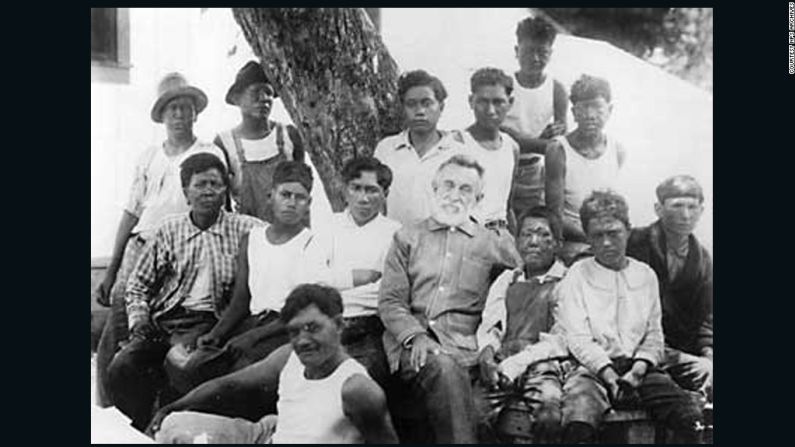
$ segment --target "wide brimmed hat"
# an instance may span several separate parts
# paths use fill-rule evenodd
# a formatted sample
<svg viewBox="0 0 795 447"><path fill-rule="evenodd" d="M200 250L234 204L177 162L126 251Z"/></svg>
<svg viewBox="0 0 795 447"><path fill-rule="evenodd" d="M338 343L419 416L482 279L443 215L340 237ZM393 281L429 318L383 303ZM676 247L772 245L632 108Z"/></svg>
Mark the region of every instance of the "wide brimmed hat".
<svg viewBox="0 0 795 447"><path fill-rule="evenodd" d="M174 72L166 75L160 82L158 86L157 93L158 97L153 106L151 112L151 117L154 122L162 123L162 109L169 101L177 97L184 96L191 97L194 101L197 115L206 108L208 101L207 97L203 91L190 85L185 77L181 73Z"/></svg>
<svg viewBox="0 0 795 447"><path fill-rule="evenodd" d="M254 61L249 61L238 72L234 83L229 89L226 95L225 100L226 104L235 105L235 97L247 87L252 84L257 83L267 83L273 85L267 77L261 64ZM278 95L274 93L274 98L278 96Z"/></svg>

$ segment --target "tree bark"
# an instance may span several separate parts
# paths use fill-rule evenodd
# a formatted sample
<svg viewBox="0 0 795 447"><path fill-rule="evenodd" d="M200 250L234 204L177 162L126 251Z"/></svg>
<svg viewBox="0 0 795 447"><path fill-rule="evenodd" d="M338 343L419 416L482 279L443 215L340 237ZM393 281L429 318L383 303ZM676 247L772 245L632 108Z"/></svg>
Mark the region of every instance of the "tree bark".
<svg viewBox="0 0 795 447"><path fill-rule="evenodd" d="M358 155L371 155L378 141L387 135L400 131L401 112L396 101L398 67L387 51L375 27L363 8L233 8L233 14L255 54L259 59L302 137L307 151L321 178L333 209L338 212L344 208L340 173L344 163Z"/></svg>

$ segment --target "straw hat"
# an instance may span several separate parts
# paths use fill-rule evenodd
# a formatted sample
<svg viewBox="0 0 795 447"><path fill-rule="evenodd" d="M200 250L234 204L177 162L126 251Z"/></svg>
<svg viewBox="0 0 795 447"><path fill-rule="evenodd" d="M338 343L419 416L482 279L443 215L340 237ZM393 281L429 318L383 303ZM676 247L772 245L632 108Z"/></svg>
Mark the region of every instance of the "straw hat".
<svg viewBox="0 0 795 447"><path fill-rule="evenodd" d="M197 115L206 108L208 101L207 97L203 91L190 85L185 77L179 73L176 72L165 75L158 85L157 94L158 97L153 106L151 112L151 119L155 122L162 123L162 117L163 107L171 100L177 97L184 96L191 97L194 101Z"/></svg>

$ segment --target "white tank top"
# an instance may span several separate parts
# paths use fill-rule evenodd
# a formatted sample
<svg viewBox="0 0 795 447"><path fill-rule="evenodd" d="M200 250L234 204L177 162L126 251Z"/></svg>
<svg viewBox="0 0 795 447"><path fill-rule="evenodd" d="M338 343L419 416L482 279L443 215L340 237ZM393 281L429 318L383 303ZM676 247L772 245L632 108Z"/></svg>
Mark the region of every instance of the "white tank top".
<svg viewBox="0 0 795 447"><path fill-rule="evenodd" d="M494 150L487 149L479 144L468 131L462 131L465 143L484 169L484 179L483 190L484 196L473 212L474 216L482 223L498 219L507 220L507 208L508 198L510 194L516 156L519 151L518 144L507 134L500 132L502 143L498 149Z"/></svg>
<svg viewBox="0 0 795 447"><path fill-rule="evenodd" d="M315 380L307 380L304 375L304 366L293 351L280 375L278 394L278 423L271 441L275 444L293 443L308 444L342 444L365 443L362 434L344 414L342 399L342 387L346 380L355 374L361 374L369 377L364 366L355 360L350 358L341 363L333 373L326 378Z"/></svg>
<svg viewBox="0 0 795 447"><path fill-rule="evenodd" d="M548 74L545 80L539 87L530 89L522 87L515 78L513 94L514 102L505 119L504 125L515 130L529 134L533 137L538 137L547 125L553 121L554 115L554 81Z"/></svg>
<svg viewBox="0 0 795 447"><path fill-rule="evenodd" d="M266 226L252 228L249 234L248 253L248 263L249 269L248 284L251 295L250 306L251 315L255 315L265 310L281 311L287 296L295 286L300 284L300 272L306 248L312 236L311 231L305 228L290 240L285 243L278 245L271 244L268 240L266 234Z"/></svg>
<svg viewBox="0 0 795 447"><path fill-rule="evenodd" d="M618 153L615 141L608 136L606 138L606 150L601 156L595 159L589 159L583 156L572 147L565 136L559 136L554 139L561 143L565 151L566 163L564 195L564 203L563 218L581 228L579 213L582 203L594 190L610 188L615 189L619 172Z"/></svg>

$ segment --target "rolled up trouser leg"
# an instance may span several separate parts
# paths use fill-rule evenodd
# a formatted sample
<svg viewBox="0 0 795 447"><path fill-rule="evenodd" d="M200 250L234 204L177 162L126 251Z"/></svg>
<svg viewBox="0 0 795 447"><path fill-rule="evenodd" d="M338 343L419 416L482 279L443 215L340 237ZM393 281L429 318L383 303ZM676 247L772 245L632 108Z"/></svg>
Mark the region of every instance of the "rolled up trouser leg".
<svg viewBox="0 0 795 447"><path fill-rule="evenodd" d="M579 366L565 377L563 388L562 421L564 433L563 443L576 443L581 441L566 438L574 433L581 433L588 430L573 430L573 428L579 427L584 429L583 425L591 428L591 436L595 434L603 419L605 412L610 409L610 403L607 391L598 378L583 366Z"/></svg>

